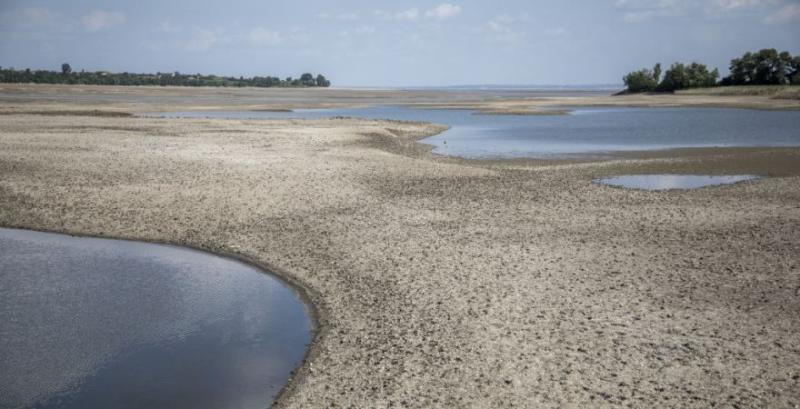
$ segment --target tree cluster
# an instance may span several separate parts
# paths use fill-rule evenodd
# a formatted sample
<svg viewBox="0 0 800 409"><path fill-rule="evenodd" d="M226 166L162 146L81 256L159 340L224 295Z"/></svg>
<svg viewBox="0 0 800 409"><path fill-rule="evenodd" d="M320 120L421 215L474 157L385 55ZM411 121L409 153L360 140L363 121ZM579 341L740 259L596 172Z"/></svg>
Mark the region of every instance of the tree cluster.
<svg viewBox="0 0 800 409"><path fill-rule="evenodd" d="M740 58L732 59L730 66L730 75L721 80L721 85L773 85L800 84L800 56L793 57L789 52L779 52L775 49L763 49L755 53L747 52Z"/></svg>
<svg viewBox="0 0 800 409"><path fill-rule="evenodd" d="M315 76L309 73L304 73L298 78L287 77L283 79L270 76L238 77L195 74L183 74L178 72L149 74L144 73L114 73L103 71L90 72L84 71L74 72L69 64L65 63L61 67L61 71L38 70L6 68L0 67L0 83L30 83L53 84L121 85L181 86L247 87L329 87L332 83L321 74Z"/></svg>
<svg viewBox="0 0 800 409"><path fill-rule="evenodd" d="M664 73L662 78L662 71L660 63L655 65L653 69L644 69L632 72L626 75L623 80L629 92L671 92L682 89L705 87L714 86L719 78L719 73L717 69L709 71L707 66L703 64L693 62L687 65L680 63L673 63Z"/></svg>
<svg viewBox="0 0 800 409"><path fill-rule="evenodd" d="M629 73L622 77L628 92L672 92L677 90L704 87L734 85L777 85L800 84L800 56L793 57L789 52L779 52L774 49L764 49L754 53L748 52L741 57L732 60L730 66L730 74L718 82L719 74L718 70L709 71L706 65L694 62L690 64L674 63L661 77L661 65L657 64L653 69L643 69Z"/></svg>

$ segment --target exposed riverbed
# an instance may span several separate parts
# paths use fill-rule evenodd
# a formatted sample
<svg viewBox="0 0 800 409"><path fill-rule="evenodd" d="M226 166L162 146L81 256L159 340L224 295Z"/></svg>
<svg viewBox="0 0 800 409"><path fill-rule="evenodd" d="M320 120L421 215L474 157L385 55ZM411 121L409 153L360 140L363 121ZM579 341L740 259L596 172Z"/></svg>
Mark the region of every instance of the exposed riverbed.
<svg viewBox="0 0 800 409"><path fill-rule="evenodd" d="M440 129L422 124L359 120L288 120L163 119L68 115L65 110L171 111L230 108L230 93L252 92L252 108L238 105L234 109L264 109L282 105L282 97L306 94L323 99L337 91L65 87L72 95L85 91L99 94L85 105L50 102L50 94L29 104L5 103L0 110L25 112L0 116L0 225L163 241L239 254L276 268L303 288L319 313L319 328L306 360L277 401L277 408L340 407L566 407L792 407L800 401L797 375L800 314L797 293L800 220L800 148L725 148L632 152L602 163L528 160L490 162L446 159L407 147ZM706 189L657 192L595 187L590 180L617 175L689 172L706 175L766 175L762 180ZM727 100L676 96L641 96L645 103L719 103ZM113 96L123 92L143 95L131 103L114 103ZM609 97L585 103L630 102L634 97ZM151 104L179 92L183 102Z"/></svg>

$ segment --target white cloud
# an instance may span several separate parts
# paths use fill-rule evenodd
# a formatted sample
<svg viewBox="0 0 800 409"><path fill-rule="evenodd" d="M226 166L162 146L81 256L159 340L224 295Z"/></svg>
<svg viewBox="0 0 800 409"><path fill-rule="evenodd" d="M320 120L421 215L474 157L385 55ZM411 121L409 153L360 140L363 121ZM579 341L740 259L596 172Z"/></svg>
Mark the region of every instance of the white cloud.
<svg viewBox="0 0 800 409"><path fill-rule="evenodd" d="M177 33L181 31L181 27L177 26L173 24L168 20L164 20L158 27L157 30L166 33Z"/></svg>
<svg viewBox="0 0 800 409"><path fill-rule="evenodd" d="M73 18L65 18L65 16L52 8L40 7L30 7L14 9L10 8L6 10L2 5L2 0L0 0L0 32L7 36L9 41L16 37L18 39L31 39L36 38L36 41L47 41L59 38L64 34L75 32L77 21ZM46 46L53 48L50 44Z"/></svg>
<svg viewBox="0 0 800 409"><path fill-rule="evenodd" d="M643 22L649 20L654 17L662 14L652 10L645 10L643 11L626 12L623 17L623 20L628 23L638 23Z"/></svg>
<svg viewBox="0 0 800 409"><path fill-rule="evenodd" d="M780 4L784 0L712 0L705 9L706 14L710 16L722 16L726 14L733 13L749 12L761 10L765 8Z"/></svg>
<svg viewBox="0 0 800 409"><path fill-rule="evenodd" d="M381 10L375 10L373 13L375 17L386 20L409 21L418 21L422 19L433 20L445 20L456 16L462 12L462 7L448 3L443 3L435 7L423 12L418 7L411 8L398 12L394 13Z"/></svg>
<svg viewBox="0 0 800 409"><path fill-rule="evenodd" d="M402 20L415 21L419 19L420 13L419 9L416 8L413 8L394 14L394 18L398 20Z"/></svg>
<svg viewBox="0 0 800 409"><path fill-rule="evenodd" d="M630 23L638 23L646 21L656 17L671 16L677 16L685 13L687 8L692 3L684 0L616 0L615 6L627 11L623 14L623 21Z"/></svg>
<svg viewBox="0 0 800 409"><path fill-rule="evenodd" d="M614 6L624 11L623 20L629 23L638 23L661 17L670 17L700 14L710 17L719 17L732 13L761 9L778 4L784 0L658 0L615 0Z"/></svg>
<svg viewBox="0 0 800 409"><path fill-rule="evenodd" d="M518 32L511 27L515 20L507 17L508 16L500 16L488 21L481 30L489 41L509 44L514 43L521 39L522 33Z"/></svg>
<svg viewBox="0 0 800 409"><path fill-rule="evenodd" d="M251 43L258 46L271 46L278 45L284 42L282 35L278 32L269 30L262 27L256 27L250 31L248 37Z"/></svg>
<svg viewBox="0 0 800 409"><path fill-rule="evenodd" d="M712 0L712 6L720 10L727 11L731 11L743 9L747 9L760 7L771 4L775 4L777 2L774 0Z"/></svg>
<svg viewBox="0 0 800 409"><path fill-rule="evenodd" d="M556 28L552 28L546 29L544 30L544 34L551 37L561 37L565 36L569 34L569 30L563 27L554 27Z"/></svg>
<svg viewBox="0 0 800 409"><path fill-rule="evenodd" d="M494 20L492 20L486 23L486 31L492 33L506 33L510 31L510 28L501 22Z"/></svg>
<svg viewBox="0 0 800 409"><path fill-rule="evenodd" d="M676 10L683 9L688 4L694 3L692 1L684 0L615 0L615 6L620 8L641 9L647 9Z"/></svg>
<svg viewBox="0 0 800 409"><path fill-rule="evenodd" d="M443 3L436 7L425 12L425 17L429 19L442 20L454 17L462 12L462 10L460 6L447 3Z"/></svg>
<svg viewBox="0 0 800 409"><path fill-rule="evenodd" d="M359 19L359 18L358 14L349 12L347 13L341 13L337 15L336 14L336 19L346 21L354 21Z"/></svg>
<svg viewBox="0 0 800 409"><path fill-rule="evenodd" d="M765 19L765 22L771 24L783 24L793 22L800 22L800 3L793 3L786 5L776 12Z"/></svg>
<svg viewBox="0 0 800 409"><path fill-rule="evenodd" d="M353 31L357 34L361 35L372 34L376 31L374 26L365 25L363 26L358 27Z"/></svg>
<svg viewBox="0 0 800 409"><path fill-rule="evenodd" d="M347 29L343 30L339 32L339 36L346 37L353 35L358 36L364 36L374 34L376 30L374 26L368 25L362 25L351 29L353 30Z"/></svg>
<svg viewBox="0 0 800 409"><path fill-rule="evenodd" d="M375 10L373 13L375 17L384 20L414 21L418 20L421 15L419 8L411 8L406 10L394 13L381 10Z"/></svg>
<svg viewBox="0 0 800 409"><path fill-rule="evenodd" d="M351 12L347 12L336 14L323 13L317 14L317 18L324 20L331 20L350 21L354 21L359 19L359 14Z"/></svg>
<svg viewBox="0 0 800 409"><path fill-rule="evenodd" d="M82 17L82 23L85 29L93 32L107 29L120 24L124 23L126 19L125 15L119 12L108 12L100 10L95 10L87 14Z"/></svg>
<svg viewBox="0 0 800 409"><path fill-rule="evenodd" d="M221 41L221 36L217 31L208 29L195 28L190 39L182 44L185 49L193 51L205 51L210 49Z"/></svg>
<svg viewBox="0 0 800 409"><path fill-rule="evenodd" d="M26 8L21 11L21 24L28 26L34 26L51 25L55 19L55 14L46 8L33 7L31 8Z"/></svg>

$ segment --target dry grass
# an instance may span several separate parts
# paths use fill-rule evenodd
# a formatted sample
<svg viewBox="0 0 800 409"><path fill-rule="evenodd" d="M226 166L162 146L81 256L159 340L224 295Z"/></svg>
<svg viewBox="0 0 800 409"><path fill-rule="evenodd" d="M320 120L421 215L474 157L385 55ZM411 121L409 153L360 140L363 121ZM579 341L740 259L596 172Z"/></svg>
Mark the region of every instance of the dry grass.
<svg viewBox="0 0 800 409"><path fill-rule="evenodd" d="M800 100L800 86L796 85L777 85L775 86L733 86L706 88L678 91L677 94L682 95L731 96L766 96L777 99L783 99Z"/></svg>

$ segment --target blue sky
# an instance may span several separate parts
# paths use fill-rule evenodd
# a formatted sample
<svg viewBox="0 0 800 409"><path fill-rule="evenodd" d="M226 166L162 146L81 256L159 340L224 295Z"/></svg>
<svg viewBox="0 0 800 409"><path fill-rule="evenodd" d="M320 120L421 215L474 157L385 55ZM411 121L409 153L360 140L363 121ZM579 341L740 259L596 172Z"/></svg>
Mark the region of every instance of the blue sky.
<svg viewBox="0 0 800 409"><path fill-rule="evenodd" d="M729 60L749 50L772 47L800 54L800 0L594 0L570 1L502 0L486 1L469 0L395 1L382 0L304 1L242 1L164 0L117 1L77 0L68 1L0 0L0 66L58 69L63 61L78 69L142 72L173 71L241 75L296 76L303 72L323 73L340 86L405 86L475 84L597 84L620 83L624 72L658 62L699 60L726 72Z"/></svg>

